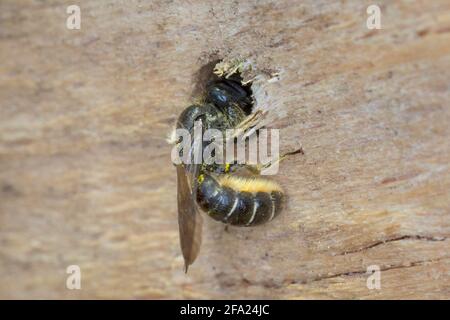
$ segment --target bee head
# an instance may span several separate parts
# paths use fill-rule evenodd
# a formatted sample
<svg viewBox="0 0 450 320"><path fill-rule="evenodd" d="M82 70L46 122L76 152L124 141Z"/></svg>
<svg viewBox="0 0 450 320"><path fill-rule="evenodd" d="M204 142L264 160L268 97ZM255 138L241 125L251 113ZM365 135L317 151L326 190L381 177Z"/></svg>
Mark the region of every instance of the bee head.
<svg viewBox="0 0 450 320"><path fill-rule="evenodd" d="M221 79L213 82L207 86L207 95L206 100L214 104L223 111L227 109L231 104L236 104L240 106L247 115L251 112L252 99L251 101L251 92L237 81L229 79Z"/></svg>

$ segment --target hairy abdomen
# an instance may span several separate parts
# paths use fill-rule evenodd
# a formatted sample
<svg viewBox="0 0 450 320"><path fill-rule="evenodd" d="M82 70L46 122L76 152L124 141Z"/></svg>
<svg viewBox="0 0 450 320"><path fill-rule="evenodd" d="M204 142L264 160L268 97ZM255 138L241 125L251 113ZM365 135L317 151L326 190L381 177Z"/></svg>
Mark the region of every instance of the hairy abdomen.
<svg viewBox="0 0 450 320"><path fill-rule="evenodd" d="M280 187L274 182L256 177L248 178L239 177L228 175L219 176L216 178L208 174L202 174L199 178L199 183L197 193L197 201L200 207L214 219L228 224L240 226L253 226L264 223L271 220L281 211L283 198L283 193Z"/></svg>

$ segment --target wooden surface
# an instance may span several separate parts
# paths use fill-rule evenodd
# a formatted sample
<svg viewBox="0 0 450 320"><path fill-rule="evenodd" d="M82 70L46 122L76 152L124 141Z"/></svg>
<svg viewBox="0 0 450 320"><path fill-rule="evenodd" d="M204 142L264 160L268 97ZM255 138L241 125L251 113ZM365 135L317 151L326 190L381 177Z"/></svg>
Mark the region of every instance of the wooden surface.
<svg viewBox="0 0 450 320"><path fill-rule="evenodd" d="M214 2L188 1L102 1L81 3L81 30L67 30L66 1L0 1L0 298L291 298L295 299L324 298L450 298L450 125L450 1L381 1L382 30L367 30L366 25L368 1L252 1ZM260 104L275 116L270 126L280 128L282 152L301 145L305 153L284 161L274 179L283 185L289 198L286 210L270 224L254 228L228 228L205 217L203 246L199 258L185 276L179 247L176 205L176 178L165 139L178 114L192 101L202 80L201 68L213 60L245 57L253 63L255 76L280 72L280 81L264 84ZM82 290L66 290L66 266L79 264L82 274ZM381 290L368 290L366 269L371 264L381 267Z"/></svg>

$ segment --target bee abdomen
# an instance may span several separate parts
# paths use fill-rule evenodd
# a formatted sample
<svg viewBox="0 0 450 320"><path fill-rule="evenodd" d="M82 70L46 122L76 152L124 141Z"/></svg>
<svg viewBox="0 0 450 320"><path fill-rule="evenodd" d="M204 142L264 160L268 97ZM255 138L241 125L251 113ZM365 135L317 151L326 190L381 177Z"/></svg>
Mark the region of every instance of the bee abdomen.
<svg viewBox="0 0 450 320"><path fill-rule="evenodd" d="M208 174L201 175L197 192L197 201L200 207L205 211L214 219L229 224L239 226L253 226L261 224L271 220L281 211L283 197L283 193L279 186L272 181L258 178L245 178L226 175L215 178Z"/></svg>

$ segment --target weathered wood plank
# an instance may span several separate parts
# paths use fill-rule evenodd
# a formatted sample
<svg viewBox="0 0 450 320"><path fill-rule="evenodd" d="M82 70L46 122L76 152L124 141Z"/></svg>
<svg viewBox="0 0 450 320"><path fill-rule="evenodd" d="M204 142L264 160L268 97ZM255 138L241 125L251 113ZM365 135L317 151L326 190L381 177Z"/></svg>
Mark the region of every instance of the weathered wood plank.
<svg viewBox="0 0 450 320"><path fill-rule="evenodd" d="M1 1L0 11L0 295L4 298L450 298L449 262L450 208L450 144L450 4L446 1L381 1L382 29L373 31L366 28L368 2L286 1L238 1L232 3L141 1L115 1L81 4L82 30L65 29L66 2ZM216 59L239 57L251 59L257 75L279 70L280 81L264 85L267 96L263 106L275 117L271 126L280 128L283 151L301 144L305 153L284 161L275 179L284 186L289 197L288 208L273 223L257 228L231 228L226 232L221 224L205 219L203 252L186 276L178 243L176 212L176 179L165 138L179 112L192 101L201 67ZM82 271L82 290L66 290L66 266L78 264ZM372 264L381 267L381 290L368 290L366 268Z"/></svg>

